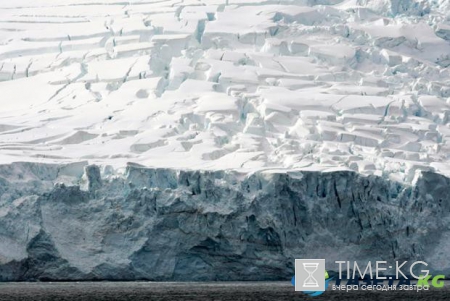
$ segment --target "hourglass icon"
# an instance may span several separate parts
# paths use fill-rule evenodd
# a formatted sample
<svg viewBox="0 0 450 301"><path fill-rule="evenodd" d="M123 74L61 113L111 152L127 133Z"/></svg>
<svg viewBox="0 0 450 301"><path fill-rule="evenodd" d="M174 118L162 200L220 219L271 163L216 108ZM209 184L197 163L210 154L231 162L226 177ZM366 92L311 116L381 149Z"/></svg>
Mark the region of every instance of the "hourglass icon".
<svg viewBox="0 0 450 301"><path fill-rule="evenodd" d="M325 259L295 259L295 290L298 291L308 292L315 291L326 291L325 280Z"/></svg>
<svg viewBox="0 0 450 301"><path fill-rule="evenodd" d="M316 272L318 268L319 263L315 263L311 262L312 263L304 262L303 264L304 270L308 273L308 277L304 280L303 287L311 288L315 288L319 287L319 283L318 282L313 276L314 272Z"/></svg>

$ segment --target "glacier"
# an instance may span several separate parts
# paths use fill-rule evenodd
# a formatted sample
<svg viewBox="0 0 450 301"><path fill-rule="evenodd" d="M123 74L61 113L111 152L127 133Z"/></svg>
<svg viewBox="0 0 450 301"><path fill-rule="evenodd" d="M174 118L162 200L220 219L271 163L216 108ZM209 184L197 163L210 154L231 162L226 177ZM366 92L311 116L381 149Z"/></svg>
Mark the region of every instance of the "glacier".
<svg viewBox="0 0 450 301"><path fill-rule="evenodd" d="M292 277L294 258L327 258L327 270L337 270L332 261L425 260L433 273L450 274L450 261L444 252L450 247L449 188L450 168L450 2L446 0L114 0L17 0L0 2L0 281L51 280L280 280Z"/></svg>
<svg viewBox="0 0 450 301"><path fill-rule="evenodd" d="M287 280L294 274L294 258L327 258L327 270L336 271L335 260L357 261L361 264L370 261L426 261L432 274L449 274L450 262L448 258L450 209L447 190L450 184L450 179L436 173L424 172L415 181L413 186L398 183L376 176L363 176L352 171L318 172L259 172L244 174L234 171L194 171L146 168L135 164L129 164L123 174L102 175L101 167L82 162L65 165L46 165L35 163L17 163L0 166L1 181L0 200L0 281L121 280L186 281Z"/></svg>

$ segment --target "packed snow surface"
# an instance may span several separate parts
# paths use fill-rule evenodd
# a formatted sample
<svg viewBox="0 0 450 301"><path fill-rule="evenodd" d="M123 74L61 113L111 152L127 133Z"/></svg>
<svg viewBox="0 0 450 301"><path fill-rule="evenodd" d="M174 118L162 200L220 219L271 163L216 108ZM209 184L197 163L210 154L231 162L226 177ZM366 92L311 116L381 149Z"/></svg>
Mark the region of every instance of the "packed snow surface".
<svg viewBox="0 0 450 301"><path fill-rule="evenodd" d="M15 0L0 2L0 163L27 161L46 163L65 163L87 161L104 166L123 167L130 161L150 167L213 170L233 169L238 170L353 170L365 175L373 174L402 182L412 182L420 170L450 175L450 72L450 6L447 0L422 1L406 0L175 0L171 1L151 0L122 1L118 0Z"/></svg>

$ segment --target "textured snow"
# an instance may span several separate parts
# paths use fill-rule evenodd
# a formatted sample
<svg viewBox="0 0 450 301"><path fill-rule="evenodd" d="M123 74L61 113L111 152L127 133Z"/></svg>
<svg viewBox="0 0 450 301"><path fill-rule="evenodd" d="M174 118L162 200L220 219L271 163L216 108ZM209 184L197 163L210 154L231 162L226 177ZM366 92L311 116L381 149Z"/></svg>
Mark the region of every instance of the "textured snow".
<svg viewBox="0 0 450 301"><path fill-rule="evenodd" d="M148 167L213 170L229 169L251 171L270 169L283 170L353 170L365 175L375 175L411 183L419 171L431 171L450 176L450 128L449 124L450 78L450 7L448 1L382 0L321 0L195 0L175 1L141 0L132 1L100 0L94 2L85 0L0 1L0 163L24 161L61 164L85 160L99 165L123 168L127 162L135 162Z"/></svg>

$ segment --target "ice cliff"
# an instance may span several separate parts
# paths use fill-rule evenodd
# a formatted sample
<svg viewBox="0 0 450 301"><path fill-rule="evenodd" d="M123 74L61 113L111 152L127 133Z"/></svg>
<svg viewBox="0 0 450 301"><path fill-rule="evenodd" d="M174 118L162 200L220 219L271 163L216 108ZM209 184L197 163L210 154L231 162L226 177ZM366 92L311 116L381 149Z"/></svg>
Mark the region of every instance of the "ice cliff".
<svg viewBox="0 0 450 301"><path fill-rule="evenodd" d="M0 166L0 280L139 280L287 280L293 275L294 258L327 258L329 271L337 268L331 264L335 260L357 260L361 263L370 260L404 261L425 260L433 272L450 273L450 261L447 255L450 231L450 203L447 192L450 180L438 174L425 172L416 178L412 186L397 183L375 176L362 176L352 171L322 172L257 172L248 176L231 171L183 171L168 169L154 169L129 165L123 175L102 175L99 167L82 163L60 166L22 163Z"/></svg>

